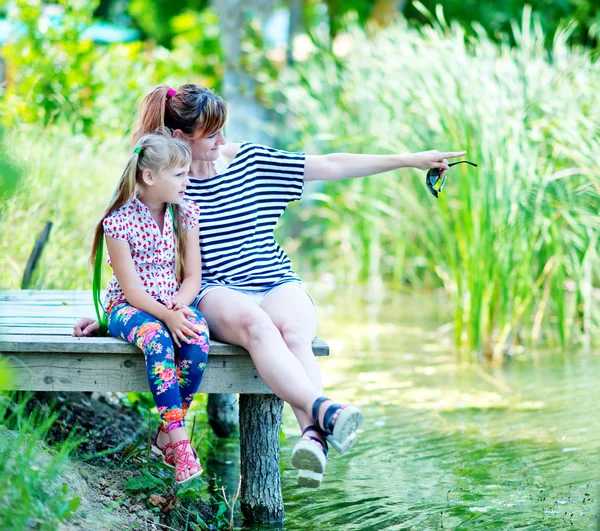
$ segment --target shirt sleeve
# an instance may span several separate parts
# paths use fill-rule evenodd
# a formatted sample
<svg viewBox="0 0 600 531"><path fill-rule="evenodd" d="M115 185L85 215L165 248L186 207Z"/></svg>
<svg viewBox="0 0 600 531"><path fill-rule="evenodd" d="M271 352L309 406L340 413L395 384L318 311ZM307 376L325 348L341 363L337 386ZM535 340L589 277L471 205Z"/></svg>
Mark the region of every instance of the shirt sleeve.
<svg viewBox="0 0 600 531"><path fill-rule="evenodd" d="M200 210L199 206L192 201L186 200L181 204L181 209L182 223L184 231L188 231L192 229L199 224Z"/></svg>
<svg viewBox="0 0 600 531"><path fill-rule="evenodd" d="M112 213L103 220L103 224L104 234L115 239L121 240L128 241L129 239L127 231L127 225L126 221L121 214L117 210L117 212Z"/></svg>
<svg viewBox="0 0 600 531"><path fill-rule="evenodd" d="M306 154L301 152L291 152L280 150L257 144L249 146L253 149L254 157L254 161L257 177L261 184L270 189L270 191L278 194L288 202L301 200L304 186L304 177Z"/></svg>

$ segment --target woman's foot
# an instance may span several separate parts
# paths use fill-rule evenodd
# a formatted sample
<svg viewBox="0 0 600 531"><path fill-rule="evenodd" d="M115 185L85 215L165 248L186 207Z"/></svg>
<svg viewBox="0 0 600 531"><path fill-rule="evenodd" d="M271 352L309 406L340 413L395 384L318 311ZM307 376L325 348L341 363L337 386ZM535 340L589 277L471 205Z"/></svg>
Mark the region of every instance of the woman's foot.
<svg viewBox="0 0 600 531"><path fill-rule="evenodd" d="M187 482L201 475L203 470L199 462L197 454L187 438L171 444L176 454L175 463L175 478L177 483L182 484Z"/></svg>
<svg viewBox="0 0 600 531"><path fill-rule="evenodd" d="M298 484L304 487L315 488L320 486L327 461L328 450L327 444L320 433L319 429L315 426L308 426L303 432L300 440L294 447L292 453L292 466L298 469Z"/></svg>
<svg viewBox="0 0 600 531"><path fill-rule="evenodd" d="M312 410L313 420L315 424L326 438L327 442L333 446L341 455L345 453L357 442L357 436L356 432L359 427L364 421L363 417L359 410L355 406L348 404L342 406L325 397L320 397L314 402Z"/></svg>
<svg viewBox="0 0 600 531"><path fill-rule="evenodd" d="M171 445L168 433L161 424L158 428L152 442L151 448L151 452L158 457L162 459L163 463L171 468L175 468L175 452Z"/></svg>

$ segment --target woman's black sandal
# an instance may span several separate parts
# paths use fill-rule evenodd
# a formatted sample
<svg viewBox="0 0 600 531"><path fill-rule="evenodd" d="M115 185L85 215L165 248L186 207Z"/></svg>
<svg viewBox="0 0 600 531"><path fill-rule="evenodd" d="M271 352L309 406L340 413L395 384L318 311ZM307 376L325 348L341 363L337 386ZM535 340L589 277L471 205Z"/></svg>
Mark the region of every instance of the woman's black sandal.
<svg viewBox="0 0 600 531"><path fill-rule="evenodd" d="M324 397L320 397L314 402L312 410L313 420L315 424L326 438L328 443L341 454L345 453L356 443L357 437L356 431L363 422L363 416L359 410L354 406L349 404L345 405L335 404L331 404L327 409L323 418L323 426L319 421L319 409L322 403L330 399Z"/></svg>
<svg viewBox="0 0 600 531"><path fill-rule="evenodd" d="M292 453L292 466L298 469L298 484L304 487L315 488L320 486L327 461L328 451L327 443L318 438L308 433L312 431L319 435L320 431L318 427L310 425L302 432L302 437L294 447Z"/></svg>

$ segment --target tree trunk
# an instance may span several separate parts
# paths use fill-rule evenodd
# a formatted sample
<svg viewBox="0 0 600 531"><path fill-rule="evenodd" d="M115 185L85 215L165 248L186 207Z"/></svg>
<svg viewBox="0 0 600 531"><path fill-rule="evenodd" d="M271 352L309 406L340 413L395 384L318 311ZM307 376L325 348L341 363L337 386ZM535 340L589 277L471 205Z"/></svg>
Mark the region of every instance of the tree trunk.
<svg viewBox="0 0 600 531"><path fill-rule="evenodd" d="M240 456L242 481L241 496L241 509L246 523L282 522L284 517L279 460L279 440L282 421L283 402L274 395L244 394L240 396Z"/></svg>
<svg viewBox="0 0 600 531"><path fill-rule="evenodd" d="M268 110L258 101L256 93L257 83L241 66L241 45L245 30L244 24L251 18L262 21L275 5L274 0L212 0L218 14L221 34L221 40L225 61L225 70L223 95L228 105L228 113L227 136L229 141L237 142L246 140L271 145L274 136L268 132L265 126L271 118Z"/></svg>
<svg viewBox="0 0 600 531"><path fill-rule="evenodd" d="M208 398L207 409L208 420L211 427L217 437L229 437L235 434L237 430L239 415L238 396L235 394L209 394Z"/></svg>
<svg viewBox="0 0 600 531"><path fill-rule="evenodd" d="M288 40L286 55L286 61L288 65L292 65L294 63L293 54L294 39L301 29L303 21L303 4L302 0L289 0L289 9L290 17L289 21Z"/></svg>

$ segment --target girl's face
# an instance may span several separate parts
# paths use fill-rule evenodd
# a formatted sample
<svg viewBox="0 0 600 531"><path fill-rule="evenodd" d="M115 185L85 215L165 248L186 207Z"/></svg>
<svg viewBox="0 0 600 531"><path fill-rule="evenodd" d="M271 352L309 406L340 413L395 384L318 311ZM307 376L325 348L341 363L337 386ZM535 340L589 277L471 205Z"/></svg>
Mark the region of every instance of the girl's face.
<svg viewBox="0 0 600 531"><path fill-rule="evenodd" d="M191 183L188 177L189 165L182 167L175 167L165 169L152 175L152 184L148 188L147 192L155 202L178 204L182 202L186 188Z"/></svg>
<svg viewBox="0 0 600 531"><path fill-rule="evenodd" d="M213 161L217 159L219 155L219 149L221 145L225 145L226 141L223 134L222 129L221 129L212 135L203 137L198 136L192 137L186 137L182 138L187 142L191 149L192 153L192 158L196 160Z"/></svg>

